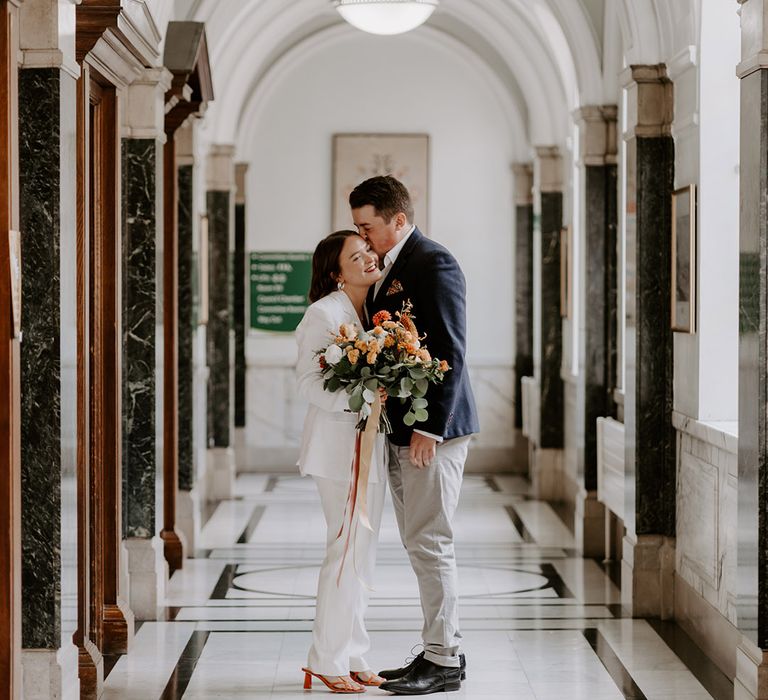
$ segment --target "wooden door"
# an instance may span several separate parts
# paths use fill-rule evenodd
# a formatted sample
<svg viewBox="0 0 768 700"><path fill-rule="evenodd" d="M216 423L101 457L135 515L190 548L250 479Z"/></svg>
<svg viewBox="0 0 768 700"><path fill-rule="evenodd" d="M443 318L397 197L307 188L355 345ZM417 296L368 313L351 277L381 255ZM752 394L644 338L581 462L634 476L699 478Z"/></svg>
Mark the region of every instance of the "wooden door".
<svg viewBox="0 0 768 700"><path fill-rule="evenodd" d="M120 446L120 350L118 182L118 114L116 88L86 65L78 86L78 267L77 276L78 322L78 630L75 640L80 649L81 697L97 697L100 682L103 655L127 652L130 615L119 599L120 509L121 469Z"/></svg>

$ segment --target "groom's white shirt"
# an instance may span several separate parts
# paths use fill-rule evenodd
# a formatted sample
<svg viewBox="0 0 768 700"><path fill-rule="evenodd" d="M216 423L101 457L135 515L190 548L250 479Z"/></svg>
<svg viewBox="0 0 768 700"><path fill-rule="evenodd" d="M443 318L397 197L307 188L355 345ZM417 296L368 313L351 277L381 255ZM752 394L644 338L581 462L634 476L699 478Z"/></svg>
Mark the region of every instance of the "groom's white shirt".
<svg viewBox="0 0 768 700"><path fill-rule="evenodd" d="M329 392L323 388L323 378L316 353L330 344L342 323L361 324L350 298L343 291L334 291L308 307L302 320L296 330L298 357L296 372L298 394L310 403L303 428L298 465L303 476L309 474L335 480L349 480L350 468L355 447L355 427L357 415L348 411L348 395L345 391ZM369 482L385 481L384 435L379 435L376 440Z"/></svg>
<svg viewBox="0 0 768 700"><path fill-rule="evenodd" d="M384 266L382 269L382 278L375 284L374 291L374 299L378 294L380 289L384 281L395 262L406 242L415 230L416 226L412 224L410 229L398 243L389 251L385 254L384 261ZM443 437L418 429L414 429L415 432L435 440L439 443L443 442Z"/></svg>

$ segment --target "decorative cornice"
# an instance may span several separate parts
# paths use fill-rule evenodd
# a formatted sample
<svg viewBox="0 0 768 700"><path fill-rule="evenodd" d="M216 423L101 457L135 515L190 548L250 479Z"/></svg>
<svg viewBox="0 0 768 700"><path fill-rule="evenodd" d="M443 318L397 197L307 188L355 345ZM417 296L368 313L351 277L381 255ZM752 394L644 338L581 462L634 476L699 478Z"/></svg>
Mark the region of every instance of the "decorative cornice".
<svg viewBox="0 0 768 700"><path fill-rule="evenodd" d="M126 11L122 6L122 0L83 0L76 8L77 25L76 36L76 59L81 63L106 31L111 30L119 40L136 58L139 63L146 67L156 66L160 57L159 50L160 34L143 0L129 0L131 11Z"/></svg>
<svg viewBox="0 0 768 700"><path fill-rule="evenodd" d="M65 73L71 76L76 80L80 78L81 70L80 65L68 59L60 49L25 49L21 52L23 57L22 62L22 69L43 68L59 68Z"/></svg>
<svg viewBox="0 0 768 700"><path fill-rule="evenodd" d="M204 24L196 22L169 22L165 45L164 64L172 75L172 81L165 98L166 104L165 131L170 137L192 115L203 115L209 102L213 100L213 90L209 58Z"/></svg>

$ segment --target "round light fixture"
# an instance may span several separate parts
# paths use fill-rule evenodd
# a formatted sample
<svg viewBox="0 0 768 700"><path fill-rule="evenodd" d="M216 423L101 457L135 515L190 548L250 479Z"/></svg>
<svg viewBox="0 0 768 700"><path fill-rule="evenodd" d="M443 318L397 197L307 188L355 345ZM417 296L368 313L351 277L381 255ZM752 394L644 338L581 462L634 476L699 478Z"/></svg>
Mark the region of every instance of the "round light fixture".
<svg viewBox="0 0 768 700"><path fill-rule="evenodd" d="M341 15L348 23L357 28L366 32L381 35L393 35L407 32L423 24L430 16L438 4L439 0L334 0L334 4Z"/></svg>

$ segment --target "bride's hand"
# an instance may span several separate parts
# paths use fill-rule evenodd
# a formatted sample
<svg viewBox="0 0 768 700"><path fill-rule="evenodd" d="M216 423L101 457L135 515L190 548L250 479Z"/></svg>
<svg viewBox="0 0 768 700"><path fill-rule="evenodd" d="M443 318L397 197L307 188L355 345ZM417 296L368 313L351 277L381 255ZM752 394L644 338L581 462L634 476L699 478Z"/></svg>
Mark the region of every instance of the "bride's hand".
<svg viewBox="0 0 768 700"><path fill-rule="evenodd" d="M383 387L379 387L379 390L378 388L381 403L384 404L386 401L388 397L387 390Z"/></svg>

